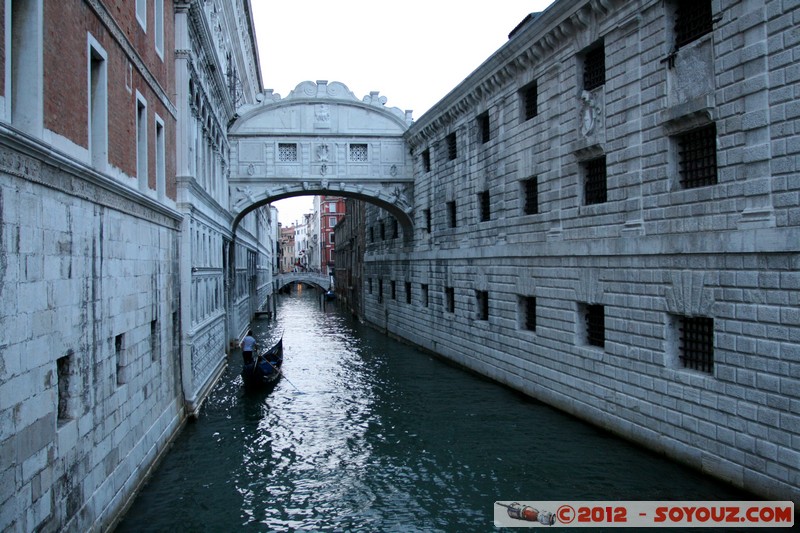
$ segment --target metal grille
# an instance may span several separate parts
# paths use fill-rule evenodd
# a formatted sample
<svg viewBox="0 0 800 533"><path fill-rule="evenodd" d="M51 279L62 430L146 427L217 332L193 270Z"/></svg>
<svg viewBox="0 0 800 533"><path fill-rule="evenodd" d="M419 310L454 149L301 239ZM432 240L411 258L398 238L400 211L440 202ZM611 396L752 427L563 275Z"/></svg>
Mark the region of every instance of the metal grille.
<svg viewBox="0 0 800 533"><path fill-rule="evenodd" d="M456 203L453 201L447 202L448 219L449 227L455 228L457 224L456 209Z"/></svg>
<svg viewBox="0 0 800 533"><path fill-rule="evenodd" d="M538 177L533 177L524 181L524 214L528 215L531 214L538 214Z"/></svg>
<svg viewBox="0 0 800 533"><path fill-rule="evenodd" d="M521 94L524 120L529 120L537 115L537 108L538 90L537 83L533 82L522 89Z"/></svg>
<svg viewBox="0 0 800 533"><path fill-rule="evenodd" d="M606 202L607 198L607 187L606 156L601 157L588 161L584 164L585 168L585 188L584 192L586 205L597 204Z"/></svg>
<svg viewBox="0 0 800 533"><path fill-rule="evenodd" d="M350 161L355 162L368 162L368 144L350 144Z"/></svg>
<svg viewBox="0 0 800 533"><path fill-rule="evenodd" d="M480 215L480 221L489 221L491 216L490 203L490 195L489 191L484 191L480 193L479 192L478 196Z"/></svg>
<svg viewBox="0 0 800 533"><path fill-rule="evenodd" d="M488 113L485 113L478 117L478 122L480 130L481 138L481 142L485 143L489 142L491 135L490 121Z"/></svg>
<svg viewBox="0 0 800 533"><path fill-rule="evenodd" d="M683 188L693 188L717 184L716 131L715 123L710 125L688 132L678 136L681 184Z"/></svg>
<svg viewBox="0 0 800 533"><path fill-rule="evenodd" d="M427 233L431 233L432 229L432 226L431 213L430 209L425 209L423 212L425 221L425 225Z"/></svg>
<svg viewBox="0 0 800 533"><path fill-rule="evenodd" d="M605 83L605 58L604 45L602 44L586 52L584 59L584 64L583 85L584 89L588 91L601 86Z"/></svg>
<svg viewBox="0 0 800 533"><path fill-rule="evenodd" d="M585 316L587 336L587 343L593 346L604 347L605 334L604 315L604 306L600 305L586 305L586 311Z"/></svg>
<svg viewBox="0 0 800 533"><path fill-rule="evenodd" d="M679 357L684 367L709 373L713 373L714 356L713 335L714 329L713 318L703 317L680 317L680 353Z"/></svg>
<svg viewBox="0 0 800 533"><path fill-rule="evenodd" d="M713 20L712 15L711 0L679 0L677 4L675 28L675 47L678 48L685 45L710 32L713 30Z"/></svg>
<svg viewBox="0 0 800 533"><path fill-rule="evenodd" d="M293 143L279 143L278 150L278 158L279 162L293 162L297 161L297 145Z"/></svg>
<svg viewBox="0 0 800 533"><path fill-rule="evenodd" d="M446 137L448 160L455 160L457 157L457 151L456 134L452 133Z"/></svg>
<svg viewBox="0 0 800 533"><path fill-rule="evenodd" d="M411 283L409 282L405 282L405 286L406 302L407 304L411 304L412 300L412 290Z"/></svg>
<svg viewBox="0 0 800 533"><path fill-rule="evenodd" d="M525 329L532 331L536 331L536 297L524 297L522 306L524 314L524 325Z"/></svg>
<svg viewBox="0 0 800 533"><path fill-rule="evenodd" d="M423 164L424 172L430 172L431 168L430 150L426 149L422 154L422 160Z"/></svg>
<svg viewBox="0 0 800 533"><path fill-rule="evenodd" d="M476 291L477 315L477 320L488 320L489 314L489 297L487 291Z"/></svg>

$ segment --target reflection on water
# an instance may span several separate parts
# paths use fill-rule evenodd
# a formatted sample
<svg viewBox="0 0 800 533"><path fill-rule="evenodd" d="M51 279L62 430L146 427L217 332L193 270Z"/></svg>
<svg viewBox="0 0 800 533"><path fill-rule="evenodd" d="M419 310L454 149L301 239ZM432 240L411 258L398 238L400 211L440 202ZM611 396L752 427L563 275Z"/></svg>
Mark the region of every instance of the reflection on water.
<svg viewBox="0 0 800 533"><path fill-rule="evenodd" d="M276 322L256 322L253 329L264 347L284 336L285 357L283 378L271 394L244 394L240 377L241 355L231 354L228 371L203 407L199 420L188 424L117 530L121 531L487 531L493 529L493 503L498 500L715 500L752 498L551 409L396 342L330 309L320 310L318 297L308 289L304 295L285 297L280 303Z"/></svg>

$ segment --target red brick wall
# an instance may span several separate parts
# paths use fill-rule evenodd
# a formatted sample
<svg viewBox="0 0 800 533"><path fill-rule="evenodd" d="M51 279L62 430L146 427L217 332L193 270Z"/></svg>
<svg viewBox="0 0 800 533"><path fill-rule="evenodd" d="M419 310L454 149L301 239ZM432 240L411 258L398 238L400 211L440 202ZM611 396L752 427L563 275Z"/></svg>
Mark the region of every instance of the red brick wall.
<svg viewBox="0 0 800 533"><path fill-rule="evenodd" d="M78 145L88 148L87 32L91 33L107 53L108 84L109 164L132 176L136 176L136 90L147 100L149 185L154 190L156 186L155 155L155 113L165 122L167 195L175 200L176 194L174 153L176 127L174 118L105 25L92 9L84 2L70 1L66 2L45 2L44 96L45 128L67 138ZM135 2L128 0L110 0L105 3L109 12L158 84L169 97L175 94L174 71L174 21L172 0L164 0L164 42L163 59L157 55L154 42L154 21L153 2L148 2L147 34L143 31L135 16Z"/></svg>

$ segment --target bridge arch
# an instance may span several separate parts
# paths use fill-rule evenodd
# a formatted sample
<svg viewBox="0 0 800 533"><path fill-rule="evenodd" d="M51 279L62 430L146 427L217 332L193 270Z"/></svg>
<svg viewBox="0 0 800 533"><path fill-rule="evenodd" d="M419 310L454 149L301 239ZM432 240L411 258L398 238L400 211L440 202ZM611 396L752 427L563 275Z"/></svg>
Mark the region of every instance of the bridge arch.
<svg viewBox="0 0 800 533"><path fill-rule="evenodd" d="M229 128L230 156L230 186L229 209L233 217L233 231L244 216L258 207L285 198L304 195L333 195L360 199L377 205L394 216L402 228L405 239L413 236L413 162L404 134L412 122L411 112L385 106L387 99L372 91L360 101L343 83L322 81L300 83L285 99L268 91L260 104L245 109Z"/></svg>

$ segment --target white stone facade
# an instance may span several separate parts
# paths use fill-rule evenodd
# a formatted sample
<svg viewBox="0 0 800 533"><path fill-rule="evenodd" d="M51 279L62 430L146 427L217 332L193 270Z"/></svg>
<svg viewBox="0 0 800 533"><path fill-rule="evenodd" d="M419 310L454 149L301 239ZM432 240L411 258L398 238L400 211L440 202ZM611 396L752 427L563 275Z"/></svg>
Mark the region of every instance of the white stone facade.
<svg viewBox="0 0 800 533"><path fill-rule="evenodd" d="M678 45L676 1L560 1L516 30L509 42L411 127L405 136L415 157L413 240L368 238L364 272L365 317L381 328L566 411L764 497L800 502L800 143L800 73L799 4L782 2L711 1L710 31ZM703 139L702 158L717 158L711 183L690 182L694 138ZM385 212L370 209L367 229L392 222ZM709 353L700 355L683 331L697 332ZM600 83L587 73L599 57L604 61ZM710 359L709 368L696 362L702 356Z"/></svg>

